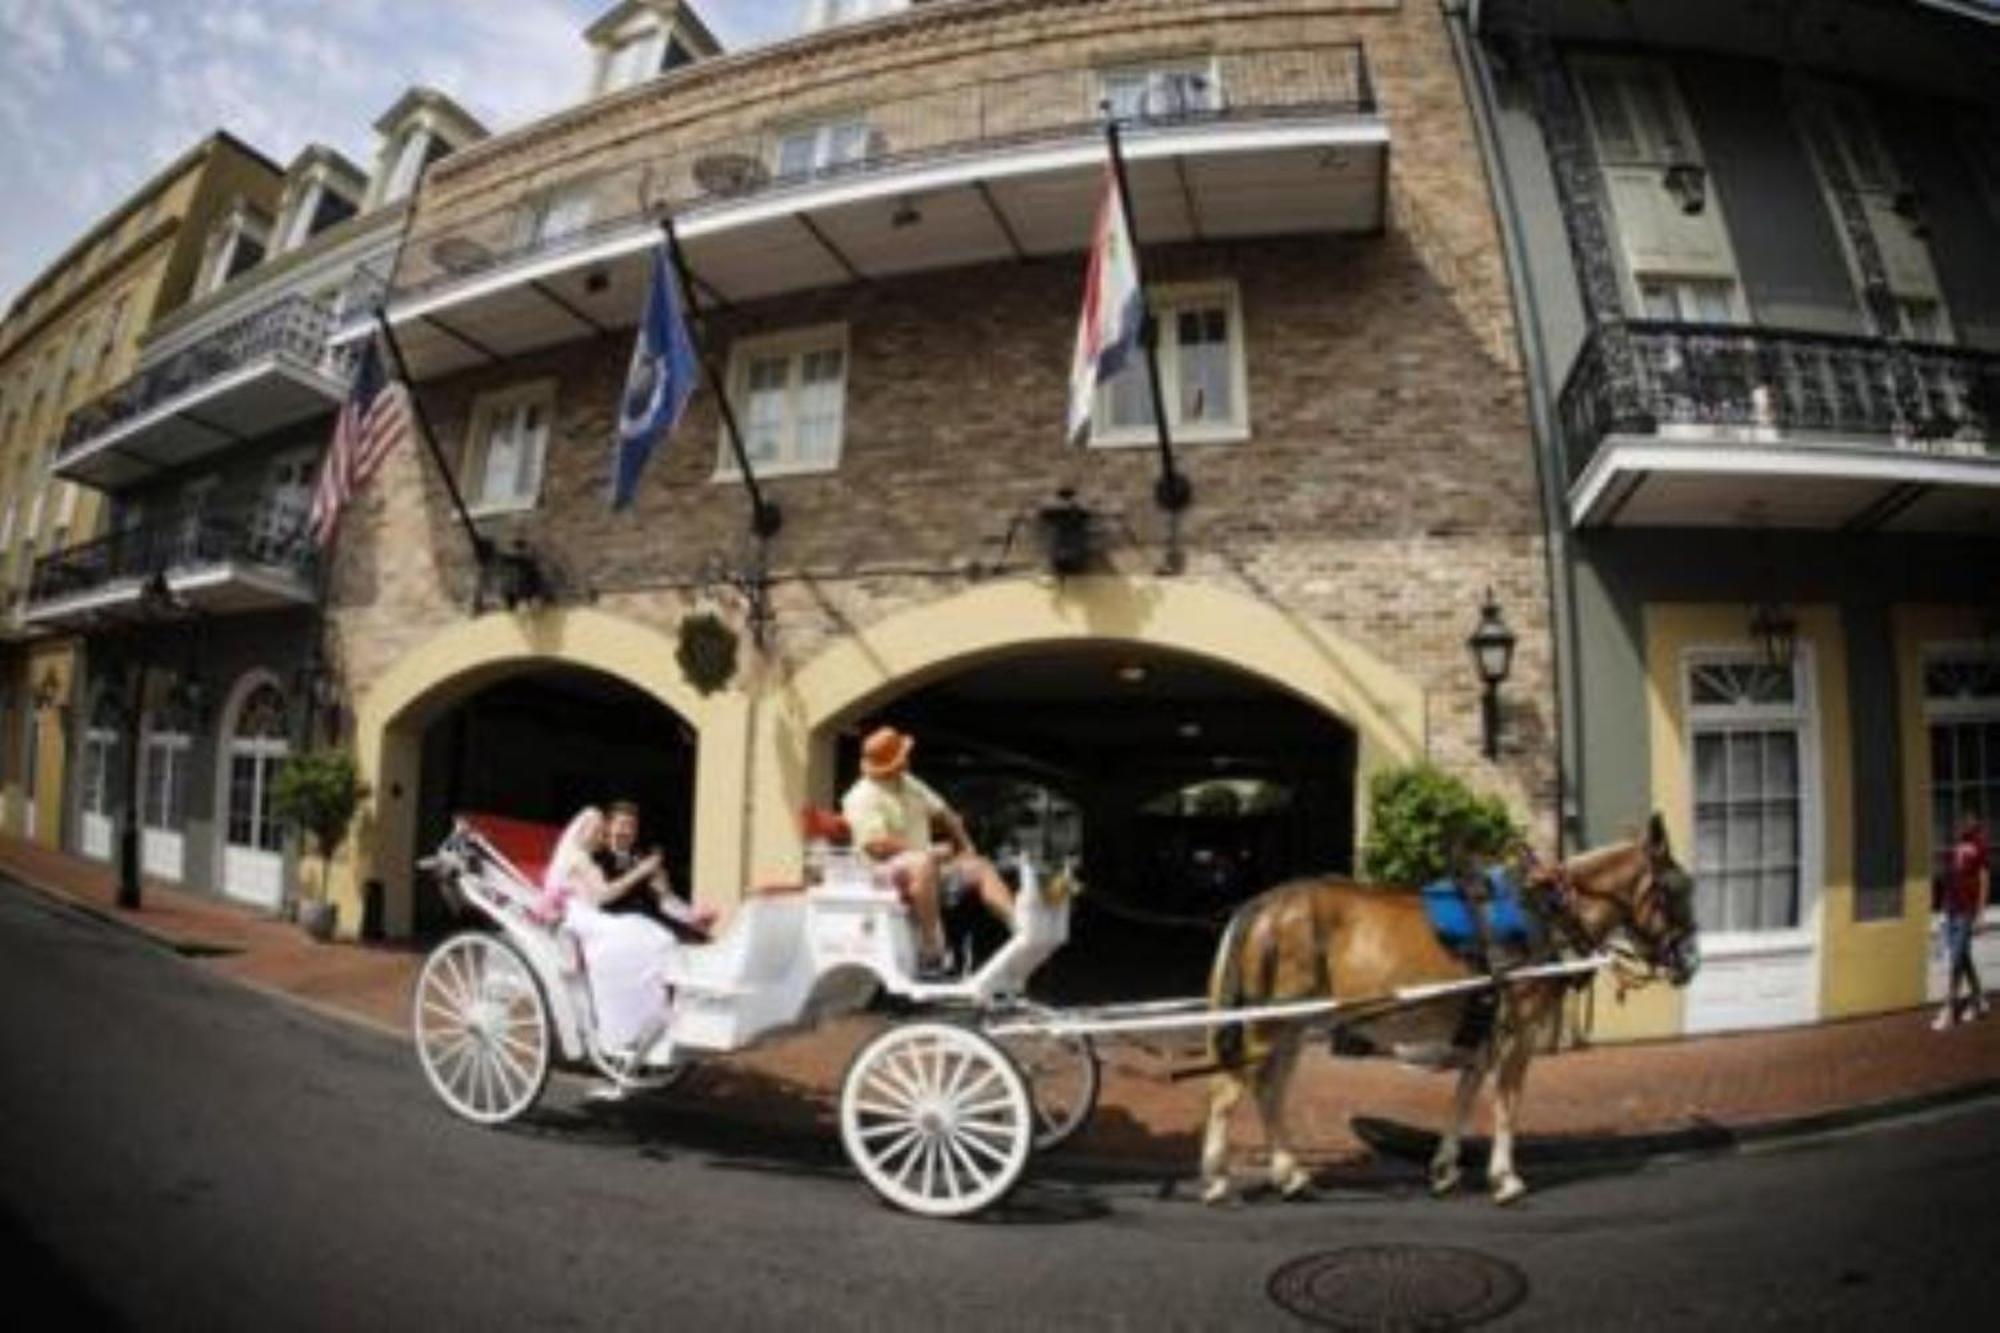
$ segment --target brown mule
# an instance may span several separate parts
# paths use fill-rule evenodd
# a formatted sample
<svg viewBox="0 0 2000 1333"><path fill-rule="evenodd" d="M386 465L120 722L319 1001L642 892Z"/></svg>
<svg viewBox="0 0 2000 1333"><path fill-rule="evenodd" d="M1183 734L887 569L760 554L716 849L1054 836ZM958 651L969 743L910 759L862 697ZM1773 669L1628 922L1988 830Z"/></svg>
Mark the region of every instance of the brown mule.
<svg viewBox="0 0 2000 1333"><path fill-rule="evenodd" d="M1212 970L1208 1001L1217 1010L1322 997L1360 1001L1411 985L1467 979L1477 974L1437 942L1417 892L1324 877L1283 883L1240 907L1226 929ZM1584 853L1555 868L1530 871L1526 893L1565 952L1580 955L1596 951L1622 933L1648 981L1656 973L1684 986L1697 968L1691 880L1671 857L1663 824L1656 813L1644 838ZM1492 1022L1460 1073L1452 1120L1429 1166L1433 1192L1447 1193L1459 1183L1459 1140L1473 1099L1489 1072L1497 1072L1493 1145L1487 1180L1496 1202L1509 1203L1526 1192L1513 1164L1514 1131L1528 1063L1559 1017L1566 980L1543 980L1503 986ZM1285 1095L1311 1022L1275 1020L1217 1027L1209 1046L1219 1070L1211 1080L1202 1161L1205 1203L1228 1198L1228 1128L1231 1113L1247 1090L1252 1093L1271 1145L1271 1183L1287 1197L1310 1186L1310 1178L1293 1153L1284 1118ZM1453 996L1341 1025L1377 1046L1448 1043L1459 1027L1467 1000Z"/></svg>

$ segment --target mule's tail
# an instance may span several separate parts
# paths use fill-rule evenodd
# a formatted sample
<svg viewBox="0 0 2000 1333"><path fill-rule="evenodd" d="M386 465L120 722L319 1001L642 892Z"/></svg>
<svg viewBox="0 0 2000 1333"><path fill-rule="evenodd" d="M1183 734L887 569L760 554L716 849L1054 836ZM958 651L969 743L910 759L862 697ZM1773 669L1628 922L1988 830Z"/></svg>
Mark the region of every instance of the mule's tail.
<svg viewBox="0 0 2000 1333"><path fill-rule="evenodd" d="M1244 998L1244 974L1241 945L1247 925L1264 905L1265 894L1241 905L1232 915L1221 939L1211 973L1208 996L1211 1010L1239 1008ZM1239 1022L1210 1027L1209 1054L1212 1062L1221 1069L1233 1069L1242 1063L1245 1040L1245 1026Z"/></svg>

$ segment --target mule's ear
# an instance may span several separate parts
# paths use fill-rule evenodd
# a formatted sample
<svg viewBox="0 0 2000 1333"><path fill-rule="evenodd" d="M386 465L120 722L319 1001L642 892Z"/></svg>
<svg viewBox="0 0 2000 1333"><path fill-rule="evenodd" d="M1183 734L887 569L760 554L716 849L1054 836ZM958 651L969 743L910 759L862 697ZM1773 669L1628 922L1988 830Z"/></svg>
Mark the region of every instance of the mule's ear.
<svg viewBox="0 0 2000 1333"><path fill-rule="evenodd" d="M1648 851L1663 857L1669 853L1669 842L1667 830L1662 815L1655 810L1648 820L1646 831L1646 844Z"/></svg>

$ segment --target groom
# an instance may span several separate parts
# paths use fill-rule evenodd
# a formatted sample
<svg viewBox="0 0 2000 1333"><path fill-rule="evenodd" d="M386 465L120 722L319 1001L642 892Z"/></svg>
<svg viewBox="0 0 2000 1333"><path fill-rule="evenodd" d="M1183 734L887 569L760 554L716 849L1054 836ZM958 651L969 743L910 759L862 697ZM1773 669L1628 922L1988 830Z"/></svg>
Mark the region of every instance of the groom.
<svg viewBox="0 0 2000 1333"><path fill-rule="evenodd" d="M607 912L644 915L657 921L684 942L699 943L709 941L716 913L711 908L693 908L674 893L664 867L662 852L656 846L642 854L638 851L639 809L635 802L621 799L610 804L605 844L594 856L610 887L610 896L603 905Z"/></svg>

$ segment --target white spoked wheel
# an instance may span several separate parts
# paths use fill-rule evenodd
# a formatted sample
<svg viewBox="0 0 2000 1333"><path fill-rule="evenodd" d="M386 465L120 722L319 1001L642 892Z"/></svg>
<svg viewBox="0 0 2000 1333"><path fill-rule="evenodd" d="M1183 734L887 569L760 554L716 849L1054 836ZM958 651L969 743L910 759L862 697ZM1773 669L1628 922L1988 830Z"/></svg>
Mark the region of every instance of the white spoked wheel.
<svg viewBox="0 0 2000 1333"><path fill-rule="evenodd" d="M534 1104L548 1080L552 1050L552 1029L548 1007L539 983L521 955L501 937L469 931L453 937L433 951L419 975L413 1009L413 1025L419 1058L431 1086L456 1115L480 1124L499 1124L516 1118Z"/></svg>
<svg viewBox="0 0 2000 1333"><path fill-rule="evenodd" d="M993 1038L1007 1053L1028 1083L1037 1126L1032 1146L1038 1151L1049 1151L1064 1143L1086 1124L1096 1107L1100 1086L1100 1067L1094 1047L1086 1035L1039 1032L1015 1032Z"/></svg>
<svg viewBox="0 0 2000 1333"><path fill-rule="evenodd" d="M1029 1159L1035 1132L1034 1112L1027 1083L998 1044L972 1029L938 1022L916 1022L893 1027L866 1043L850 1064L840 1093L840 1128L845 1151L872 1188L886 1200L907 1211L934 1217L967 1217L1003 1199L1019 1181Z"/></svg>

